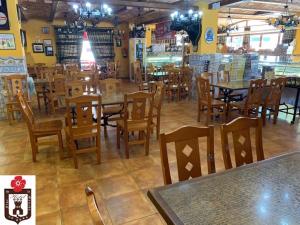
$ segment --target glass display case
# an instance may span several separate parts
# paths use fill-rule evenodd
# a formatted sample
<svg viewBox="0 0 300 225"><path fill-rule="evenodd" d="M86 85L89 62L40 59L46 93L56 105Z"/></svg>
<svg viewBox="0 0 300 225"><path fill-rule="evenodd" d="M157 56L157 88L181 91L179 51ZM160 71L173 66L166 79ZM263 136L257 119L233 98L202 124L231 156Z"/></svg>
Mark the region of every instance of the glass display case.
<svg viewBox="0 0 300 225"><path fill-rule="evenodd" d="M161 67L167 64L173 63L174 64L177 66L181 66L183 57L181 53L169 53L165 52L167 53L156 54L152 54L147 56L146 59L146 65L149 64L151 64L155 66L156 67Z"/></svg>

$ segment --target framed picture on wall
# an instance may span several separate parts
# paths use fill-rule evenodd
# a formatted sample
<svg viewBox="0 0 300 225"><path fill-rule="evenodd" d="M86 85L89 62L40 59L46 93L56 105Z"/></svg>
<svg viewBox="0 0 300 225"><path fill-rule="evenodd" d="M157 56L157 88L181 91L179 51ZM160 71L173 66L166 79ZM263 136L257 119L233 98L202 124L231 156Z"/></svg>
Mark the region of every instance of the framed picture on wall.
<svg viewBox="0 0 300 225"><path fill-rule="evenodd" d="M16 48L14 35L12 34L0 34L0 50L15 50Z"/></svg>
<svg viewBox="0 0 300 225"><path fill-rule="evenodd" d="M0 30L8 30L10 29L8 13L7 8L7 4L6 0L0 0Z"/></svg>
<svg viewBox="0 0 300 225"><path fill-rule="evenodd" d="M42 27L42 33L45 34L49 34L49 27Z"/></svg>
<svg viewBox="0 0 300 225"><path fill-rule="evenodd" d="M43 39L44 45L45 46L51 46L52 44L52 40L50 39L45 39L44 41Z"/></svg>
<svg viewBox="0 0 300 225"><path fill-rule="evenodd" d="M34 53L43 53L44 51L44 45L41 43L34 43L32 44L33 52Z"/></svg>
<svg viewBox="0 0 300 225"><path fill-rule="evenodd" d="M45 55L48 56L53 56L54 54L53 47L51 46L45 46Z"/></svg>
<svg viewBox="0 0 300 225"><path fill-rule="evenodd" d="M23 47L27 47L27 42L26 31L21 29L20 32L22 44Z"/></svg>

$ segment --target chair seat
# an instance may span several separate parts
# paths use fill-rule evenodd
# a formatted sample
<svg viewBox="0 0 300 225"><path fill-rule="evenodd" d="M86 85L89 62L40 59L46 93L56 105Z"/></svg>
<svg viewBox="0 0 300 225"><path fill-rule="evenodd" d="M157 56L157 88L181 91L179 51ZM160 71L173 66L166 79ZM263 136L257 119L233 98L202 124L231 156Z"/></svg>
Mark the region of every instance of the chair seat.
<svg viewBox="0 0 300 225"><path fill-rule="evenodd" d="M34 125L34 129L33 127L34 132L40 133L57 132L61 130L63 126L63 124L61 120L50 120L52 121L39 122L35 124Z"/></svg>
<svg viewBox="0 0 300 225"><path fill-rule="evenodd" d="M128 131L133 131L146 130L147 128L147 121L143 121L145 122L136 122L132 123L128 122ZM117 125L123 129L124 129L124 120L118 120L117 123Z"/></svg>
<svg viewBox="0 0 300 225"><path fill-rule="evenodd" d="M73 139L76 140L84 138L96 137L98 134L96 126L95 128L85 129L77 129L77 130L75 129L72 131L73 135ZM66 127L65 130L66 135L69 136L70 136L70 128L68 127Z"/></svg>
<svg viewBox="0 0 300 225"><path fill-rule="evenodd" d="M119 105L121 106L115 106L105 107L103 108L103 112L104 116L106 114L118 114L122 111L123 107L124 106Z"/></svg>

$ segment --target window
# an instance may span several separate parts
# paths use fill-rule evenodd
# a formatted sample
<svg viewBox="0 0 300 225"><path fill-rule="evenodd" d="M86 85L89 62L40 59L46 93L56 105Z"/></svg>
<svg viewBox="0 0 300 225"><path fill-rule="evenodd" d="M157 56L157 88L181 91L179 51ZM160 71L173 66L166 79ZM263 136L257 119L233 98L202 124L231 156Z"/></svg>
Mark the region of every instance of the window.
<svg viewBox="0 0 300 225"><path fill-rule="evenodd" d="M268 49L273 50L277 47L279 34L277 33L275 34L266 34L262 36L262 42L261 49Z"/></svg>
<svg viewBox="0 0 300 225"><path fill-rule="evenodd" d="M255 49L256 51L260 49L260 35L251 35L250 38L250 47L251 49Z"/></svg>

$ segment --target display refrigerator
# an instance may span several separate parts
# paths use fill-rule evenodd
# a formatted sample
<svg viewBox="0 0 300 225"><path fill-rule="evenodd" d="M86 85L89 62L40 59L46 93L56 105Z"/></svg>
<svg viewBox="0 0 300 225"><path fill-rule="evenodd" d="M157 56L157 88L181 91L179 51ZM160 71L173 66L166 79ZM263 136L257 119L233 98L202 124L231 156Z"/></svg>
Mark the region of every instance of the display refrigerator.
<svg viewBox="0 0 300 225"><path fill-rule="evenodd" d="M130 39L129 40L129 53L130 73L130 80L133 81L134 81L134 75L133 66L132 66L135 61L139 60L141 63L141 67L144 67L145 57L146 53L146 49L145 38L132 38Z"/></svg>

